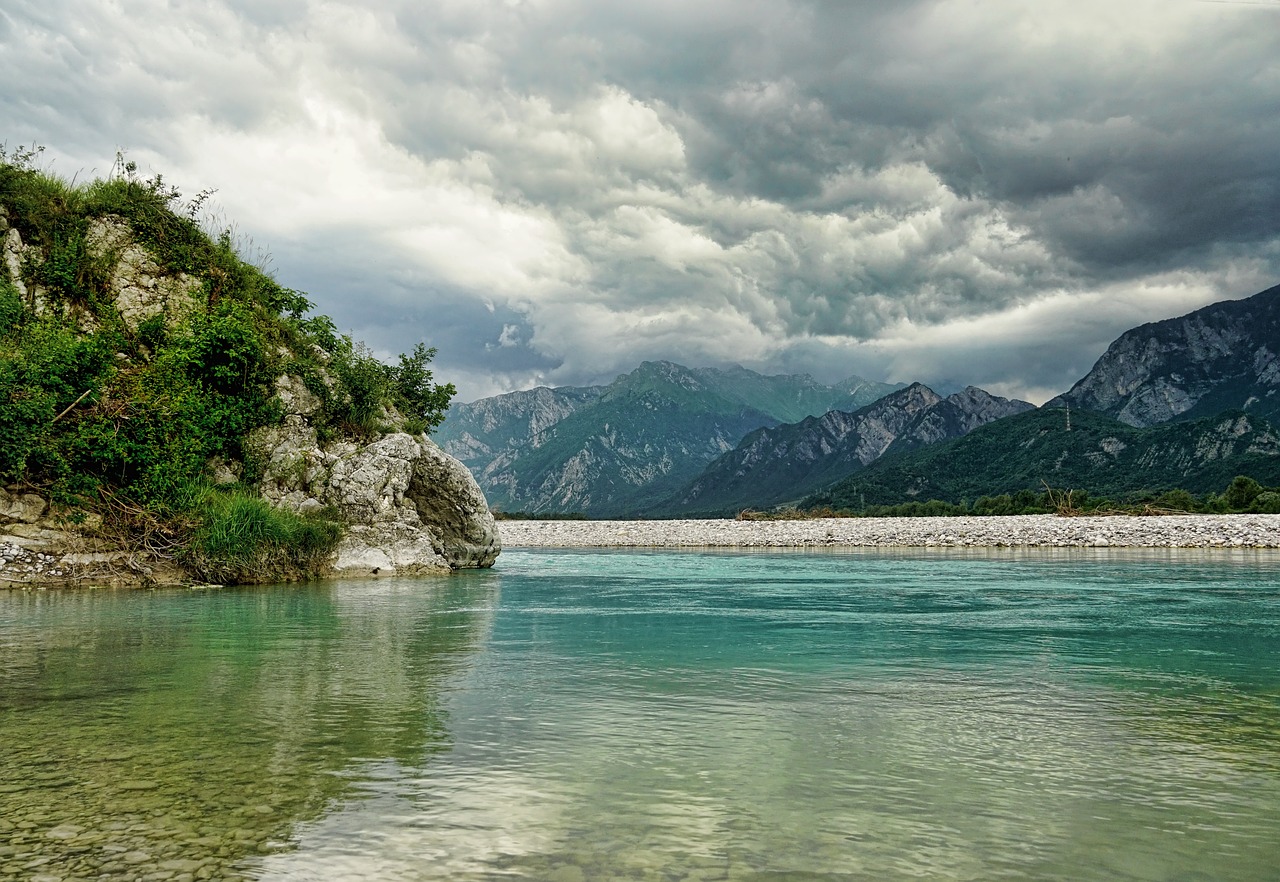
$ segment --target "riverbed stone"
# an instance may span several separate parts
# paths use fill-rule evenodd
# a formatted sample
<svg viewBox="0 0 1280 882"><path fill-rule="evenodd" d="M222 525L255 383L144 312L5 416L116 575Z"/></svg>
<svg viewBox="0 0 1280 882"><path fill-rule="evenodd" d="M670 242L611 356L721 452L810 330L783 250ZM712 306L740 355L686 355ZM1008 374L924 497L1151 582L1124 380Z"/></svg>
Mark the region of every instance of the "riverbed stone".
<svg viewBox="0 0 1280 882"><path fill-rule="evenodd" d="M766 521L744 520L580 521L503 521L503 542L510 547L777 548L932 548L940 550L963 548L1088 548L1102 550L1125 548L1214 548L1223 551L1280 548L1280 515L1258 514L1224 515L1058 517L1053 515L923 518L832 518Z"/></svg>

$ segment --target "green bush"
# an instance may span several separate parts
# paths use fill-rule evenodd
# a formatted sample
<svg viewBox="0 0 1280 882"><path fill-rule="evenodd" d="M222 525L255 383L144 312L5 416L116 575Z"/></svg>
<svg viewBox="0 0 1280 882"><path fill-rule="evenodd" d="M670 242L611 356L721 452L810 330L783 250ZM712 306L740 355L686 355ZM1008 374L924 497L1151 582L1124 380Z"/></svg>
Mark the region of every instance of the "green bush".
<svg viewBox="0 0 1280 882"><path fill-rule="evenodd" d="M1268 490L1261 493L1255 498L1250 510L1256 513L1275 514L1280 514L1280 492L1272 490Z"/></svg>
<svg viewBox="0 0 1280 882"><path fill-rule="evenodd" d="M25 309L20 294L10 278L7 267L0 266L0 338L5 337L16 328L23 316Z"/></svg>
<svg viewBox="0 0 1280 882"><path fill-rule="evenodd" d="M29 469L61 476L69 470L52 447L61 434L55 427L55 419L87 392L93 397L113 368L114 336L108 331L81 338L52 317L43 317L23 324L0 343L0 481L7 482L19 478Z"/></svg>
<svg viewBox="0 0 1280 882"><path fill-rule="evenodd" d="M433 372L426 367L436 354L436 349L418 343L411 356L400 354L398 367L391 369L392 389L396 406L414 425L409 428L414 433L427 431L440 425L443 421L456 390L453 384L438 385L433 382Z"/></svg>
<svg viewBox="0 0 1280 882"><path fill-rule="evenodd" d="M390 369L375 358L364 344L355 343L348 337L342 337L332 356L331 371L339 381L345 394L331 398L328 411L333 420L348 432L370 436L378 434L382 427L379 421L385 404L390 403L391 395Z"/></svg>
<svg viewBox="0 0 1280 882"><path fill-rule="evenodd" d="M1201 510L1202 504L1189 492L1182 489L1175 489L1162 494L1153 501L1156 507L1173 511L1194 512Z"/></svg>

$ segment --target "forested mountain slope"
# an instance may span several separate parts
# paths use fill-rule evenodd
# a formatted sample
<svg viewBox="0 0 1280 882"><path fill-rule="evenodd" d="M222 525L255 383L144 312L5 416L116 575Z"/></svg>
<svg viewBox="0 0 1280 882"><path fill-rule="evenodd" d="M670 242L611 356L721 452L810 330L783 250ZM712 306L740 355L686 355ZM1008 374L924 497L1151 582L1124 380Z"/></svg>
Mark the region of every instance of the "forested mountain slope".
<svg viewBox="0 0 1280 882"><path fill-rule="evenodd" d="M488 463L479 462L487 453L471 454L478 480L494 506L509 511L548 512L582 512L598 517L632 515L667 495L696 475L711 460L729 450L750 431L842 407L859 407L895 388L857 378L833 386L821 385L808 376L764 376L745 369L692 369L669 362L646 362L588 399L569 407L555 389L537 393L549 402L539 414L549 416L554 404L566 415L538 428L502 429L514 443L487 446L493 457ZM476 412L490 413L496 399L487 399L464 410L464 419L474 421ZM447 420L441 436L453 450L466 441L460 431L451 435Z"/></svg>
<svg viewBox="0 0 1280 882"><path fill-rule="evenodd" d="M1132 427L1101 414L1058 408L1044 408L998 420L957 439L881 459L867 468L805 499L804 506L829 506L856 511L868 506L937 499L952 503L1025 490L1040 492L1046 488L1083 490L1095 496L1122 497L1142 491L1184 489L1194 493L1220 491L1237 475L1248 475L1266 485L1280 485L1280 433L1266 420L1238 411L1196 421L1171 423L1145 428Z"/></svg>

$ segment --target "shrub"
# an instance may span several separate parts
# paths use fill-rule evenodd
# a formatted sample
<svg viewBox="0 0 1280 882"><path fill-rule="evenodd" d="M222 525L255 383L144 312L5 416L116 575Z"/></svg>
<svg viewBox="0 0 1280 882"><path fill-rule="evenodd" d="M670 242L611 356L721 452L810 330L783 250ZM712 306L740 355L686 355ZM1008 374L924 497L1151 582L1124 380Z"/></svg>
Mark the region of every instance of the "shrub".
<svg viewBox="0 0 1280 882"><path fill-rule="evenodd" d="M1251 510L1256 513L1275 514L1280 514L1280 492L1272 491L1264 491L1259 494L1253 502Z"/></svg>
<svg viewBox="0 0 1280 882"><path fill-rule="evenodd" d="M456 390L452 383L441 385L433 383L433 372L426 367L437 353L435 348L426 348L424 344L418 342L411 356L399 355L399 366L391 370L392 388L397 408L416 425L410 428L415 434L439 426L444 419Z"/></svg>
<svg viewBox="0 0 1280 882"><path fill-rule="evenodd" d="M1176 489L1161 494L1154 502L1156 507L1173 511L1192 512L1198 511L1201 507L1199 503L1191 493L1182 489Z"/></svg>
<svg viewBox="0 0 1280 882"><path fill-rule="evenodd" d="M32 464L37 472L65 473L67 469L50 445L59 434L54 428L57 417L87 392L93 395L113 368L114 336L106 331L82 339L54 318L46 316L25 323L0 344L0 481L19 478Z"/></svg>
<svg viewBox="0 0 1280 882"><path fill-rule="evenodd" d="M378 434L382 427L379 421L384 409L384 403L390 403L391 393L390 369L375 358L365 344L355 343L348 337L342 337L339 345L332 354L331 370L340 382L345 394L332 399L327 410L333 420L352 432L369 436Z"/></svg>

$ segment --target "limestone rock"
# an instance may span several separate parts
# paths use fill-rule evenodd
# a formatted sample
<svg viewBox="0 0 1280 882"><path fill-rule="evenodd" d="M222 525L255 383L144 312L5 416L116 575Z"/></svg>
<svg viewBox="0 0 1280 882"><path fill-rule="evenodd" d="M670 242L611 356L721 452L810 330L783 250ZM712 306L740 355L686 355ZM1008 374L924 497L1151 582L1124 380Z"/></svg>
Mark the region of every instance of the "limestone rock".
<svg viewBox="0 0 1280 882"><path fill-rule="evenodd" d="M185 273L174 275L165 272L150 254L135 241L128 223L120 217L105 217L91 220L85 242L92 254L116 261L109 281L116 308L127 327L136 331L142 321L163 313L170 322L177 322L189 315L199 304L197 295L201 286L200 280Z"/></svg>
<svg viewBox="0 0 1280 882"><path fill-rule="evenodd" d="M7 210L0 205L0 261L3 265L0 271L6 272L17 293L38 314L42 314L47 304L43 289L38 286L29 289L23 278L23 266L30 260L39 260L38 251L31 249L23 242L19 230L10 225Z"/></svg>
<svg viewBox="0 0 1280 882"><path fill-rule="evenodd" d="M331 568L336 574L381 576L491 566L501 548L496 526L479 487L467 469L426 437L394 432L362 447L349 441L319 445L315 431L300 414L289 413L282 424L257 431L252 442L268 462L259 490L273 503L302 513L332 506L349 525Z"/></svg>
<svg viewBox="0 0 1280 882"><path fill-rule="evenodd" d="M308 416L316 412L321 406L321 400L309 390L301 378L291 375L283 375L278 377L275 383L276 394L285 409L286 413Z"/></svg>
<svg viewBox="0 0 1280 882"><path fill-rule="evenodd" d="M9 228L6 221L2 247L4 269L21 297L25 300L28 293L22 277L21 268L25 248L18 230L13 228Z"/></svg>
<svg viewBox="0 0 1280 882"><path fill-rule="evenodd" d="M48 504L43 498L31 493L12 493L0 487L0 522L7 521L15 521L26 524L35 524L43 517L48 509Z"/></svg>
<svg viewBox="0 0 1280 882"><path fill-rule="evenodd" d="M438 549L454 568L485 567L492 565L500 550L500 541L494 520L481 489L469 470L460 462L447 454L424 435L421 439L421 453L414 465L413 475L406 494L413 502L423 523L431 525L439 539Z"/></svg>
<svg viewBox="0 0 1280 882"><path fill-rule="evenodd" d="M80 587L88 585L134 587L190 583L189 576L172 561L160 559L146 552L115 547L98 535L103 520L96 513L69 522L52 510L47 500L32 493L11 488L0 488L0 589L11 587L26 588Z"/></svg>

